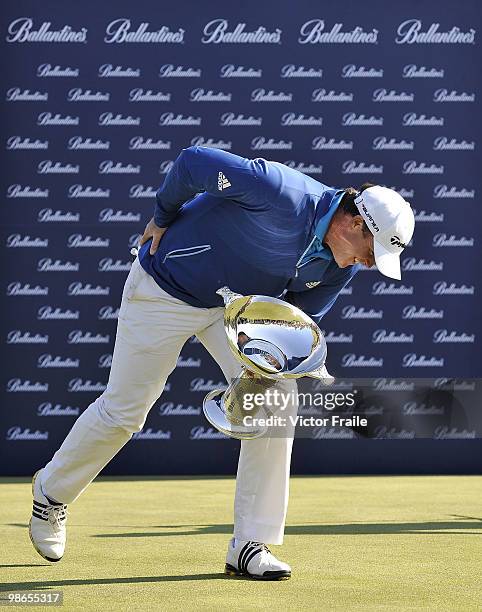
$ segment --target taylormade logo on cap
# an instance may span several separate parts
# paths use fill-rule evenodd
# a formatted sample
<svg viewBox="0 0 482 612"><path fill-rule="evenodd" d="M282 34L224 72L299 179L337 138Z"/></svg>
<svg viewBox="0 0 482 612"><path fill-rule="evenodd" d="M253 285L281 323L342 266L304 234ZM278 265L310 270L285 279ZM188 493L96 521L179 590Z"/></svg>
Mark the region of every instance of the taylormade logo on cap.
<svg viewBox="0 0 482 612"><path fill-rule="evenodd" d="M355 204L374 237L374 253L376 265L380 272L386 276L399 280L401 279L400 260L400 254L412 238L415 223L414 215L409 203L404 200L397 192L391 189L377 185L366 189L355 199Z"/></svg>

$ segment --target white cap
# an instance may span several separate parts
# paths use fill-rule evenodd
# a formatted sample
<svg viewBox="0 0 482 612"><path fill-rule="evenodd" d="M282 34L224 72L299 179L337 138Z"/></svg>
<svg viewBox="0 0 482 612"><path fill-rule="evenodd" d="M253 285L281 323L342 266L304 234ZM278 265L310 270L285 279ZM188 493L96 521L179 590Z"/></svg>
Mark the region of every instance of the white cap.
<svg viewBox="0 0 482 612"><path fill-rule="evenodd" d="M415 223L414 215L409 203L404 200L397 192L391 189L377 185L366 189L357 196L354 201L360 213L374 237L374 255L377 268L385 276L399 280L401 280L400 254L411 239L413 234Z"/></svg>

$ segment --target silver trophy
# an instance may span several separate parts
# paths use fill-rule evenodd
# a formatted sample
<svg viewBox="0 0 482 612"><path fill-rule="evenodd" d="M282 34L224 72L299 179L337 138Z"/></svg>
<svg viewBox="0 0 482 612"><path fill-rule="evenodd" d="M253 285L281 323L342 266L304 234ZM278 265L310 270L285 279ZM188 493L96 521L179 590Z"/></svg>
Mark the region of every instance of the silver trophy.
<svg viewBox="0 0 482 612"><path fill-rule="evenodd" d="M223 287L216 292L223 297L225 303L224 324L229 346L233 354L243 367L239 377L231 381L226 390L219 389L208 392L203 403L203 411L210 424L226 435L239 439L251 439L266 434L267 426L250 423L262 422L265 418L273 414L272 407L266 403L253 407L246 408L244 400L247 394L263 394L283 379L294 379L306 376L321 379L326 385L334 382L324 366L327 353L326 341L321 331L312 319L299 309L281 299L257 295L243 296ZM245 416L256 417L248 420Z"/></svg>

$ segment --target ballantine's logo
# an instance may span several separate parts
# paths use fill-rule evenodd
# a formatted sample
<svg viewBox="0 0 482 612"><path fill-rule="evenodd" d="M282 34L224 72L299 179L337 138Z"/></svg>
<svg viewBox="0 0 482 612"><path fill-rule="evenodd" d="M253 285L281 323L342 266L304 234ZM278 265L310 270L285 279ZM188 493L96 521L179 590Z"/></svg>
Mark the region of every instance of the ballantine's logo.
<svg viewBox="0 0 482 612"><path fill-rule="evenodd" d="M402 126L414 126L418 127L427 126L431 127L436 126L444 126L444 117L438 117L434 116L428 117L424 114L418 115L415 113L407 113L403 115L402 122Z"/></svg>
<svg viewBox="0 0 482 612"><path fill-rule="evenodd" d="M438 233L433 236L432 242L432 246L437 247L473 247L475 242L473 237L471 238L467 238L463 236L459 238L452 234L449 238L446 233Z"/></svg>
<svg viewBox="0 0 482 612"><path fill-rule="evenodd" d="M64 212L60 210L53 211L51 208L44 208L39 211L37 217L37 222L76 222L80 221L80 213L78 212L74 213L70 211Z"/></svg>
<svg viewBox="0 0 482 612"><path fill-rule="evenodd" d="M279 92L277 93L272 90L268 91L262 88L254 89L251 93L251 102L292 102L293 97L293 93L289 93Z"/></svg>
<svg viewBox="0 0 482 612"><path fill-rule="evenodd" d="M443 222L445 217L444 213L437 213L433 211L429 213L424 210L418 211L417 209L413 209L414 217L416 222Z"/></svg>
<svg viewBox="0 0 482 612"><path fill-rule="evenodd" d="M132 185L129 191L129 198L135 199L146 198L151 198L155 197L157 190L155 187L145 186L141 184Z"/></svg>
<svg viewBox="0 0 482 612"><path fill-rule="evenodd" d="M19 101L48 101L48 92L38 92L40 91L31 92L27 89L22 91L20 88L12 88L6 91L6 101L12 102Z"/></svg>
<svg viewBox="0 0 482 612"><path fill-rule="evenodd" d="M48 295L49 291L49 287L45 286L36 285L32 287L29 283L23 284L20 282L12 282L7 285L6 296L31 296Z"/></svg>
<svg viewBox="0 0 482 612"><path fill-rule="evenodd" d="M145 430L144 429L139 432L135 432L132 436L132 440L136 441L137 440L158 440L167 439L167 440L171 439L172 432L169 430L166 431L162 430L154 430L150 427Z"/></svg>
<svg viewBox="0 0 482 612"><path fill-rule="evenodd" d="M41 126L50 125L79 125L80 121L79 116L71 116L69 115L63 116L58 113L54 114L50 112L43 112L38 115L37 121L37 125Z"/></svg>
<svg viewBox="0 0 482 612"><path fill-rule="evenodd" d="M189 388L191 392L206 392L211 391L217 389L221 389L225 390L227 387L226 383L222 381L215 383L212 379L206 380L203 378L195 378L191 380Z"/></svg>
<svg viewBox="0 0 482 612"><path fill-rule="evenodd" d="M313 19L304 23L300 29L300 35L298 39L299 44L378 44L378 30L374 28L370 31L365 31L362 27L357 26L351 31L342 32L343 23L335 23L332 27L330 31L325 31L325 21L321 19Z"/></svg>
<svg viewBox="0 0 482 612"><path fill-rule="evenodd" d="M341 362L342 367L382 367L384 362L383 358L367 357L363 355L358 356L352 353L343 355Z"/></svg>
<svg viewBox="0 0 482 612"><path fill-rule="evenodd" d="M160 163L159 169L159 173L162 174L167 174L171 169L174 163L173 160L165 160Z"/></svg>
<svg viewBox="0 0 482 612"><path fill-rule="evenodd" d="M67 96L67 101L72 102L106 102L110 100L110 93L106 92L97 91L93 92L92 90L88 89L84 90L81 88L76 88L69 90Z"/></svg>
<svg viewBox="0 0 482 612"><path fill-rule="evenodd" d="M145 90L141 88L135 88L130 90L128 98L129 102L156 102L171 101L171 93L165 93L158 91L154 92L150 89Z"/></svg>
<svg viewBox="0 0 482 612"><path fill-rule="evenodd" d="M443 415L445 411L444 406L438 407L434 405L428 406L424 404L420 404L420 405L415 402L406 402L402 408L402 413L405 415Z"/></svg>
<svg viewBox="0 0 482 612"><path fill-rule="evenodd" d="M128 43L156 43L160 44L179 43L183 43L185 30L180 28L176 31L171 31L168 26L163 25L157 30L148 32L149 22L142 22L136 30L131 30L131 23L130 19L122 18L113 21L108 24L106 28L106 35L103 41L108 44L117 43L117 44Z"/></svg>
<svg viewBox="0 0 482 612"><path fill-rule="evenodd" d="M454 186L449 187L446 185L442 184L434 187L433 194L433 198L464 198L475 199L475 189L458 188Z"/></svg>
<svg viewBox="0 0 482 612"><path fill-rule="evenodd" d="M465 140L458 141L454 138L449 139L449 138L442 136L434 139L433 146L433 150L475 150L475 141L468 142Z"/></svg>
<svg viewBox="0 0 482 612"><path fill-rule="evenodd" d="M399 430L393 427L381 426L377 426L374 430L374 439L415 439L415 431L411 430L407 430L403 429Z"/></svg>
<svg viewBox="0 0 482 612"><path fill-rule="evenodd" d="M146 138L139 136L137 136L130 139L129 144L129 150L167 150L171 149L171 141L164 141L160 139L154 140L151 138Z"/></svg>
<svg viewBox="0 0 482 612"><path fill-rule="evenodd" d="M178 66L176 67L172 64L165 64L160 67L159 72L159 78L197 78L201 77L202 71L200 68L190 68L192 67L185 68L182 66Z"/></svg>
<svg viewBox="0 0 482 612"><path fill-rule="evenodd" d="M201 365L201 359L199 358L193 358L191 357L185 358L182 356L180 356L177 361L177 367L192 367L199 368Z"/></svg>
<svg viewBox="0 0 482 612"><path fill-rule="evenodd" d="M262 117L246 116L242 114L235 115L234 113L230 112L221 115L220 120L220 126L261 126L263 121Z"/></svg>
<svg viewBox="0 0 482 612"><path fill-rule="evenodd" d="M311 174L322 174L323 170L323 165L317 165L310 163L311 164L306 164L302 162L297 162L294 160L289 160L282 162L287 166L294 169L304 173Z"/></svg>
<svg viewBox="0 0 482 612"><path fill-rule="evenodd" d="M372 385L375 390L392 391L413 391L414 387L414 383L408 383L405 381L401 381L394 379L378 378L374 379Z"/></svg>
<svg viewBox="0 0 482 612"><path fill-rule="evenodd" d="M101 333L94 334L90 331L84 332L81 330L73 330L67 335L67 340L68 344L108 344L110 341L110 334L99 334Z"/></svg>
<svg viewBox="0 0 482 612"><path fill-rule="evenodd" d="M67 392L103 392L106 388L106 384L99 382L94 383L90 380L85 381L80 378L74 378L69 381L67 387Z"/></svg>
<svg viewBox="0 0 482 612"><path fill-rule="evenodd" d="M357 163L356 161L352 160L348 160L342 164L342 173L345 174L359 173L366 174L383 174L383 165L370 164L366 164L362 162Z"/></svg>
<svg viewBox="0 0 482 612"><path fill-rule="evenodd" d="M353 343L353 334L346 334L342 332L338 333L338 334L332 331L329 332L323 331L323 334L325 338L326 342L333 343Z"/></svg>
<svg viewBox="0 0 482 612"><path fill-rule="evenodd" d="M403 198L414 198L414 193L415 193L413 188L399 187L393 186L388 187L398 192Z"/></svg>
<svg viewBox="0 0 482 612"><path fill-rule="evenodd" d="M207 138L207 139L202 136L198 136L191 139L190 145L195 146L202 146L215 148L223 150L231 150L232 146L232 141L216 140L212 138Z"/></svg>
<svg viewBox="0 0 482 612"><path fill-rule="evenodd" d="M204 37L200 40L204 44L281 44L281 38L282 30L278 28L271 32L267 30L264 26L259 26L255 31L245 31L246 23L238 23L232 31L228 31L228 21L225 19L214 19L206 24L203 30Z"/></svg>
<svg viewBox="0 0 482 612"><path fill-rule="evenodd" d="M159 407L159 416L196 416L201 414L201 406L195 407L195 406L180 404L182 403L175 404L172 402L163 402Z"/></svg>
<svg viewBox="0 0 482 612"><path fill-rule="evenodd" d="M119 66L120 65L114 66L111 64L104 64L99 67L98 76L102 78L121 77L132 78L141 77L141 72L140 68L135 68Z"/></svg>
<svg viewBox="0 0 482 612"><path fill-rule="evenodd" d="M37 267L37 271L42 272L78 272L80 268L80 264L78 262L74 263L70 262L71 261L64 262L58 259L54 260L50 258L43 258L38 261Z"/></svg>
<svg viewBox="0 0 482 612"><path fill-rule="evenodd" d="M60 356L55 356L55 357L50 354L43 354L38 357L37 362L37 368L78 368L80 363L80 359L64 358Z"/></svg>
<svg viewBox="0 0 482 612"><path fill-rule="evenodd" d="M384 121L384 117L378 117L372 116L368 117L363 114L358 115L354 113L347 113L343 115L341 126L383 126Z"/></svg>
<svg viewBox="0 0 482 612"><path fill-rule="evenodd" d="M80 315L79 310L72 310L68 309L64 310L58 307L54 308L50 306L43 306L38 309L37 314L37 320L78 320Z"/></svg>
<svg viewBox="0 0 482 612"><path fill-rule="evenodd" d="M415 305L408 305L403 308L402 313L402 319L442 319L444 316L444 311L432 308L428 310L424 307L417 308Z"/></svg>
<svg viewBox="0 0 482 612"><path fill-rule="evenodd" d="M68 189L68 198L110 198L110 189L95 188L89 185L85 186L80 184L73 184Z"/></svg>
<svg viewBox="0 0 482 612"><path fill-rule="evenodd" d="M418 259L411 257L413 258L405 258L402 262L402 271L443 271L444 267L444 262L436 262L433 260L427 261L424 259L416 260Z"/></svg>
<svg viewBox="0 0 482 612"><path fill-rule="evenodd" d="M49 340L48 334L42 334L38 333L32 334L29 332L22 332L19 330L11 330L7 335L7 344L47 344Z"/></svg>
<svg viewBox="0 0 482 612"><path fill-rule="evenodd" d="M46 402L40 404L37 409L37 416L41 417L44 416L78 416L80 413L80 408L76 407L66 406L65 407L59 404L54 405L50 402Z"/></svg>
<svg viewBox="0 0 482 612"><path fill-rule="evenodd" d="M100 139L95 140L95 141L90 138L86 138L84 139L80 136L75 136L68 139L67 150L110 150L110 141L104 141Z"/></svg>
<svg viewBox="0 0 482 612"><path fill-rule="evenodd" d="M7 392L47 392L49 388L49 384L47 383L35 382L33 383L29 380L22 381L21 379L17 378L8 380L6 387Z"/></svg>
<svg viewBox="0 0 482 612"><path fill-rule="evenodd" d="M450 285L445 281L441 281L434 283L432 293L435 295L474 295L475 291L475 285L468 285L463 284L459 286L454 283L450 283Z"/></svg>
<svg viewBox="0 0 482 612"><path fill-rule="evenodd" d="M318 136L314 138L313 137L311 149L314 150L353 150L353 141L349 141L341 140L337 141L333 138L329 138L329 139L324 136Z"/></svg>
<svg viewBox="0 0 482 612"><path fill-rule="evenodd" d="M128 272L132 264L132 261L123 262L118 259L115 261L111 258L104 258L98 261L98 272Z"/></svg>
<svg viewBox="0 0 482 612"><path fill-rule="evenodd" d="M94 238L89 235L85 236L81 234L71 234L67 239L67 248L90 248L105 247L109 247L110 243L110 238L99 238L101 237Z"/></svg>
<svg viewBox="0 0 482 612"><path fill-rule="evenodd" d="M358 308L353 305L350 305L343 307L341 317L343 319L383 319L383 310L376 310L372 308L368 309L361 307Z"/></svg>
<svg viewBox="0 0 482 612"><path fill-rule="evenodd" d="M120 162L115 162L111 160L106 160L99 163L98 170L98 174L140 174L141 165L134 165L130 163L124 165Z"/></svg>
<svg viewBox="0 0 482 612"><path fill-rule="evenodd" d="M469 334L464 332L458 333L455 331L450 331L450 332L446 329L439 329L434 332L433 337L433 343L475 343L475 333Z"/></svg>
<svg viewBox="0 0 482 612"><path fill-rule="evenodd" d="M296 66L293 64L287 64L282 67L280 75L283 78L321 78L323 74L323 68L306 68L303 66Z"/></svg>
<svg viewBox="0 0 482 612"><path fill-rule="evenodd" d="M433 439L477 439L477 434L475 430L468 430L466 429L460 430L454 427L450 428L446 426L440 426L434 429Z"/></svg>
<svg viewBox="0 0 482 612"><path fill-rule="evenodd" d="M410 353L404 355L402 359L402 367L444 367L444 358L437 358L433 356L418 355L415 353Z"/></svg>
<svg viewBox="0 0 482 612"><path fill-rule="evenodd" d="M37 187L33 189L29 186L24 186L17 184L12 184L7 189L7 198L47 198L49 195L49 189L42 189Z"/></svg>
<svg viewBox="0 0 482 612"><path fill-rule="evenodd" d="M99 309L98 314L98 319L101 320L116 320L118 317L119 312L119 308L114 308L111 306L104 306Z"/></svg>
<svg viewBox="0 0 482 612"><path fill-rule="evenodd" d="M186 116L181 114L174 115L176 114L169 112L161 115L159 121L159 125L164 126L190 126L194 125L198 126L201 125L202 120L200 116L194 117L190 115Z"/></svg>
<svg viewBox="0 0 482 612"><path fill-rule="evenodd" d="M134 125L138 126L142 123L140 117L132 117L131 115L125 116L119 113L115 115L110 112L106 113L99 114L98 123L99 126L118 126L123 125L128 126Z"/></svg>
<svg viewBox="0 0 482 612"><path fill-rule="evenodd" d="M403 163L402 170L403 174L444 174L444 165L431 164L427 164L424 162L417 163L416 161L412 160L408 160Z"/></svg>
<svg viewBox="0 0 482 612"><path fill-rule="evenodd" d="M429 27L427 31L422 31L422 22L418 19L410 19L401 23L398 27L395 42L398 44L473 44L475 41L475 31L472 27L468 32L462 32L459 27L454 26L448 31L439 31L440 23L432 23Z"/></svg>
<svg viewBox="0 0 482 612"><path fill-rule="evenodd" d="M108 222L139 222L141 217L141 213L134 213L130 211L126 212L119 210L114 211L112 208L108 208L100 210L98 218L99 222L103 223Z"/></svg>
<svg viewBox="0 0 482 612"><path fill-rule="evenodd" d="M434 102L442 103L445 102L475 102L475 93L467 93L465 92L459 93L453 89L450 93L447 89L439 89L434 92L433 99Z"/></svg>
<svg viewBox="0 0 482 612"><path fill-rule="evenodd" d="M7 43L23 43L27 42L48 43L87 43L87 28L82 28L77 32L69 25L64 25L61 30L50 30L51 22L43 22L38 30L33 30L33 22L32 18L25 17L19 18L11 22L8 27L8 34L6 38Z"/></svg>
<svg viewBox="0 0 482 612"><path fill-rule="evenodd" d="M282 140L277 141L272 138L268 139L262 136L258 136L251 140L251 150L263 150L267 149L284 150L291 150L293 146L292 141L288 141Z"/></svg>
<svg viewBox="0 0 482 612"><path fill-rule="evenodd" d="M49 431L41 431L37 429L33 433L29 428L23 429L19 426L15 426L8 429L6 436L6 440L10 441L23 440L48 440Z"/></svg>
<svg viewBox="0 0 482 612"><path fill-rule="evenodd" d="M189 439L192 440L206 440L215 439L226 440L229 438L219 431L215 430L211 427L207 428L203 426L196 426L191 429Z"/></svg>
<svg viewBox="0 0 482 612"><path fill-rule="evenodd" d="M414 141L407 141L403 139L398 141L394 138L389 139L383 136L374 138L372 145L372 149L377 150L414 150Z"/></svg>
<svg viewBox="0 0 482 612"><path fill-rule="evenodd" d="M44 160L38 163L37 170L37 174L78 174L80 170L79 164L62 164L60 161Z"/></svg>
<svg viewBox="0 0 482 612"><path fill-rule="evenodd" d="M476 387L475 381L470 381L459 379L442 378L435 379L433 384L434 388L439 388L451 390L464 391L475 391Z"/></svg>
<svg viewBox="0 0 482 612"><path fill-rule="evenodd" d="M365 66L357 66L353 64L348 64L343 67L341 72L342 78L381 78L384 74L384 70L381 68L378 69L374 68L365 68Z"/></svg>
<svg viewBox="0 0 482 612"><path fill-rule="evenodd" d="M19 136L13 136L7 139L6 149L9 150L21 149L24 150L43 149L44 150L48 149L49 144L49 140L30 140L30 138L23 138Z"/></svg>
<svg viewBox="0 0 482 612"><path fill-rule="evenodd" d="M23 236L19 234L10 234L6 240L6 247L9 248L39 248L48 247L49 241L47 238L43 239L38 237L32 239L29 235Z"/></svg>
<svg viewBox="0 0 482 612"><path fill-rule="evenodd" d="M110 293L110 287L108 286L103 287L98 285L94 287L90 283L84 284L80 282L75 282L68 285L67 296L100 296L98 295L108 296Z"/></svg>
<svg viewBox="0 0 482 612"><path fill-rule="evenodd" d="M444 69L429 68L429 69L424 66L419 67L414 64L409 64L404 66L402 70L402 78L443 78L445 73Z"/></svg>
<svg viewBox="0 0 482 612"><path fill-rule="evenodd" d="M67 77L74 78L79 76L80 72L78 68L74 69L70 67L63 68L58 65L53 66L50 64L40 64L37 69L36 77Z"/></svg>
<svg viewBox="0 0 482 612"><path fill-rule="evenodd" d="M262 77L262 69L246 68L243 66L236 66L232 64L226 64L221 67L220 72L220 78L258 78Z"/></svg>
<svg viewBox="0 0 482 612"><path fill-rule="evenodd" d="M393 283L387 283L383 281L376 281L372 286L372 295L413 295L414 291L414 286L396 285Z"/></svg>
<svg viewBox="0 0 482 612"><path fill-rule="evenodd" d="M281 116L281 126L321 126L323 123L323 118L319 116L317 117L312 116L307 117L303 114L298 114L292 112L286 113Z"/></svg>
<svg viewBox="0 0 482 612"><path fill-rule="evenodd" d="M393 89L389 91L383 88L373 90L372 100L375 102L406 102L408 101L413 102L415 97L414 93L397 92Z"/></svg>
<svg viewBox="0 0 482 612"><path fill-rule="evenodd" d="M407 334L403 332L397 334L395 331L383 329L378 329L373 332L372 337L372 343L414 343L414 334Z"/></svg>
<svg viewBox="0 0 482 612"><path fill-rule="evenodd" d="M323 88L318 88L312 91L311 102L340 102L353 101L353 93L349 93L341 92L338 93L333 90L329 91Z"/></svg>

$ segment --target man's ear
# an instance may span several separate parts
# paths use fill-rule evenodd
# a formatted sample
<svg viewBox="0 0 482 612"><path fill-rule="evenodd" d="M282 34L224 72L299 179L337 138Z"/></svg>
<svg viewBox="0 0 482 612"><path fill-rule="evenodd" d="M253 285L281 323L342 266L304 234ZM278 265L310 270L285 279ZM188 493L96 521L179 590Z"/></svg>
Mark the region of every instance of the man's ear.
<svg viewBox="0 0 482 612"><path fill-rule="evenodd" d="M362 216L360 215L355 215L352 221L354 230L355 229L361 229L363 228L364 220Z"/></svg>

